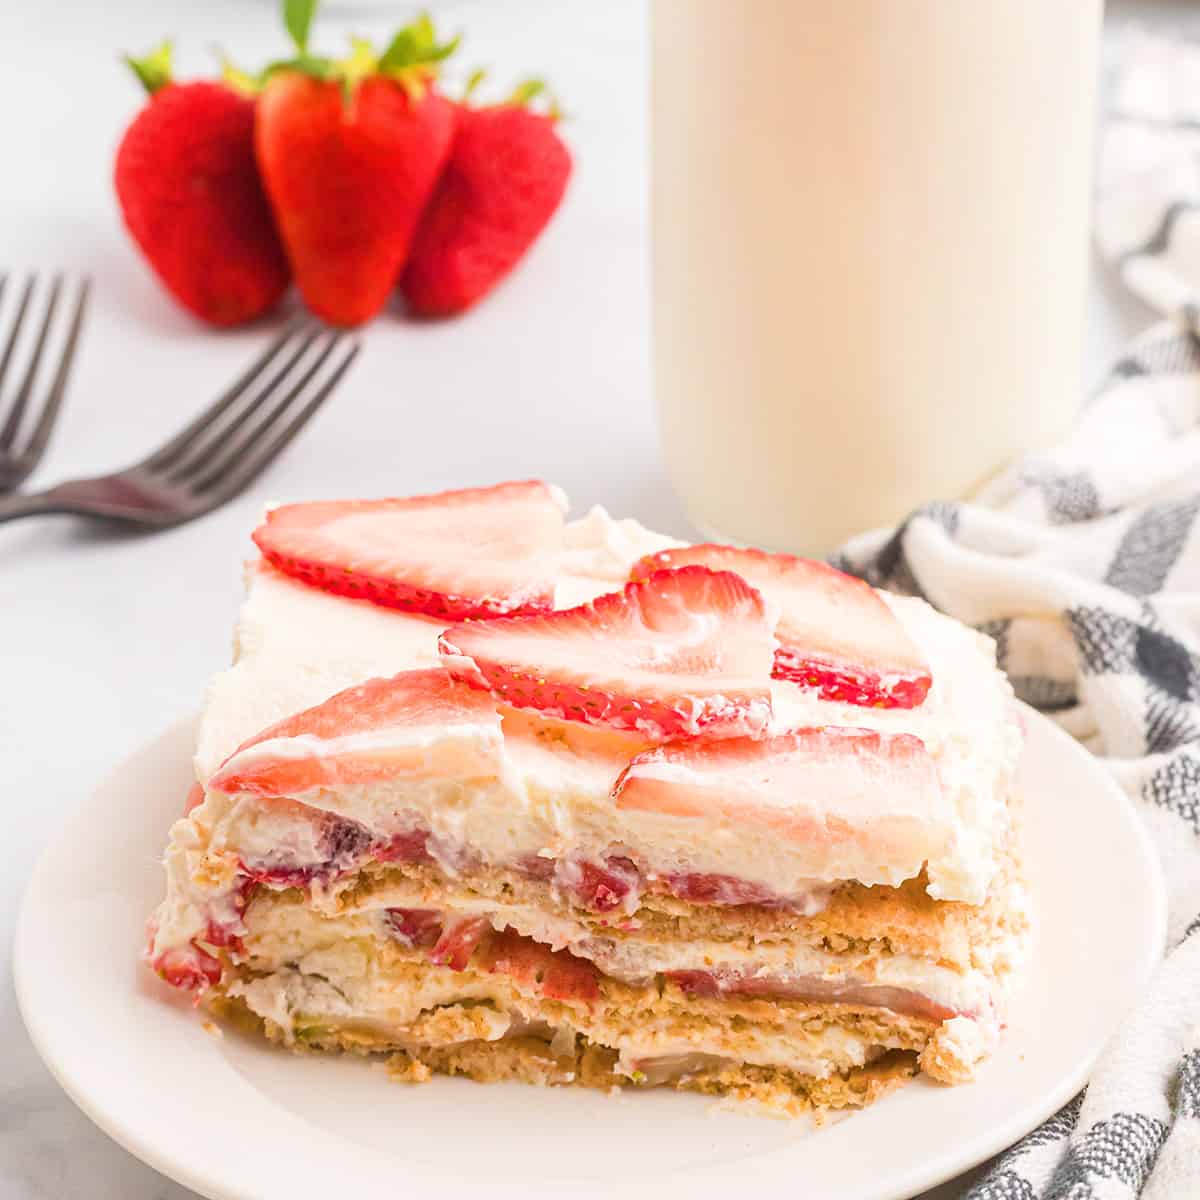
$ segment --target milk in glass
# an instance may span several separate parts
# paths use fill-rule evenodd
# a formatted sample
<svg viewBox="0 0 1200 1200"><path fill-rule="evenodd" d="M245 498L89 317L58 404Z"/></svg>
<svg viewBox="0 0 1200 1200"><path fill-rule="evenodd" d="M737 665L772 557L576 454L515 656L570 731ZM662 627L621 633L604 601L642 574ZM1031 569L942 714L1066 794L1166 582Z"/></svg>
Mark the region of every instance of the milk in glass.
<svg viewBox="0 0 1200 1200"><path fill-rule="evenodd" d="M652 0L652 247L655 384L667 467L697 525L719 538L822 554L856 531L896 521L925 500L965 496L1022 451L1052 442L1068 429L1079 401L1087 248L1090 146L1101 0Z"/></svg>

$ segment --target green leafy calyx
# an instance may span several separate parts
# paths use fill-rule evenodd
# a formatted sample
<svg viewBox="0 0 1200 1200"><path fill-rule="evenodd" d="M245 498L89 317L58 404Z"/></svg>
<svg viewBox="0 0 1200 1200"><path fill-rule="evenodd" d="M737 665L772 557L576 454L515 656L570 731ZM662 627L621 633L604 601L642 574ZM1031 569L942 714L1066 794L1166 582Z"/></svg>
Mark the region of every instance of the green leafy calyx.
<svg viewBox="0 0 1200 1200"><path fill-rule="evenodd" d="M450 56L458 47L461 38L457 36L444 43L438 42L432 21L427 13L423 13L410 25L402 29L394 36L378 62L379 73L396 76L414 70L428 72Z"/></svg>
<svg viewBox="0 0 1200 1200"><path fill-rule="evenodd" d="M124 56L124 60L149 94L153 95L172 81L172 59L173 47L170 40L165 40L143 57L138 58L128 55Z"/></svg>
<svg viewBox="0 0 1200 1200"><path fill-rule="evenodd" d="M245 96L255 96L274 75L283 72L297 72L319 80L338 83L348 103L362 80L378 75L398 82L412 97L420 99L442 63L458 48L459 37L439 42L431 17L425 13L395 34L381 54L365 39L352 37L350 52L339 60L310 52L310 35L319 0L282 0L283 22L296 52L292 56L273 61L257 73L245 70L219 51L222 81ZM125 56L126 62L151 95L172 81L172 42L166 40L144 57Z"/></svg>
<svg viewBox="0 0 1200 1200"><path fill-rule="evenodd" d="M536 78L530 78L517 84L507 96L499 102L500 106L527 107L538 97L542 97L546 102L544 112L551 120L559 120L563 114L555 97L550 93L544 80ZM469 75L461 97L461 102L466 103L474 97L478 88L486 77L486 70L478 67Z"/></svg>
<svg viewBox="0 0 1200 1200"><path fill-rule="evenodd" d="M487 73L485 68L480 67L473 70L468 77L462 95L463 102L469 100L486 77Z"/></svg>
<svg viewBox="0 0 1200 1200"><path fill-rule="evenodd" d="M352 37L350 54L339 60L312 54L309 49L309 36L318 0L283 0L284 24L296 50L296 56L269 64L259 76L262 83L280 71L299 72L321 80L339 83L348 100L364 78L379 75L396 80L413 95L421 95L429 81L436 76L439 65L457 49L459 37L439 42L431 17L425 13L395 34L381 54L365 39Z"/></svg>
<svg viewBox="0 0 1200 1200"><path fill-rule="evenodd" d="M310 28L317 8L318 0L283 0L283 17L285 26L296 47L300 58L307 57Z"/></svg>
<svg viewBox="0 0 1200 1200"><path fill-rule="evenodd" d="M545 115L556 122L564 116L556 97L548 89L544 80L533 78L519 82L507 98L505 103L518 106L528 106L531 101L540 96L546 100Z"/></svg>

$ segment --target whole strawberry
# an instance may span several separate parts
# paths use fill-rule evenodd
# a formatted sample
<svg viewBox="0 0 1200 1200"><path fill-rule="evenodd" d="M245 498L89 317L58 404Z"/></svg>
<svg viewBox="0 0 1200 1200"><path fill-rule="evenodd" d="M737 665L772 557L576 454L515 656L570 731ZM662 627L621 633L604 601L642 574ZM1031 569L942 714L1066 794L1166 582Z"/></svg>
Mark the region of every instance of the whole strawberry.
<svg viewBox="0 0 1200 1200"><path fill-rule="evenodd" d="M289 270L260 181L254 154L255 103L222 82L201 81L178 84L170 79L170 44L165 44L146 58L127 60L150 94L150 99L125 132L116 157L114 182L125 224L155 272L178 301L203 320L223 327L254 319L275 305L289 285Z"/></svg>
<svg viewBox="0 0 1200 1200"><path fill-rule="evenodd" d="M270 68L259 100L256 133L257 160L296 281L308 308L333 325L357 325L371 318L384 306L405 262L417 223L449 156L456 119L456 106L432 90L437 64L453 50L455 43L438 44L427 16L399 32L378 59L364 42L356 42L354 55L342 64L308 55L308 26L314 4L300 0L285 5L285 17L299 54L293 61Z"/></svg>
<svg viewBox="0 0 1200 1200"><path fill-rule="evenodd" d="M508 274L540 234L561 202L571 170L571 155L556 131L557 112L539 113L527 107L527 101L541 89L538 83L524 85L505 103L461 110L455 141L445 173L423 217L400 286L412 312L430 317L459 313L477 302Z"/></svg>

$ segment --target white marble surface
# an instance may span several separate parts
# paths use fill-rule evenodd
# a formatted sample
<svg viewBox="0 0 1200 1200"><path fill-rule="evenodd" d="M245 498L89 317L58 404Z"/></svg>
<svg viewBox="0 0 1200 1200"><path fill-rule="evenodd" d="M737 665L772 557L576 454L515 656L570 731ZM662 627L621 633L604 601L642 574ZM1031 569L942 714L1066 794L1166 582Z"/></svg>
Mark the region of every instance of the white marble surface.
<svg viewBox="0 0 1200 1200"><path fill-rule="evenodd" d="M0 888L0 1199L180 1200L191 1195L118 1149L74 1108L39 1063L15 1011L9 957L12 927L29 865L69 805L126 753L194 707L207 676L225 659L236 600L238 549L265 498L420 492L472 480L547 474L565 486L579 505L601 502L683 535L688 527L659 467L648 387L644 253L645 43L640 0L443 0L434 11L470 33L464 63L490 62L503 84L531 70L550 74L573 118L566 129L580 163L567 205L530 261L495 300L453 325L416 327L383 318L370 329L363 358L337 397L280 464L244 498L197 524L149 539L119 538L59 518L0 527L0 756L8 783ZM207 70L206 48L218 41L251 63L279 50L273 7L264 0L5 0L0 192L0 264L84 269L96 278L95 302L63 423L36 483L116 465L153 445L217 391L265 336L262 331L215 336L168 304L119 229L110 187L112 151L139 95L114 58L118 48L144 49L165 32L178 37L184 72ZM1092 292L1087 371L1093 381L1123 340L1153 318L1099 269ZM384 29L410 5L341 5L322 24L326 32ZM1113 26L1136 19L1177 29L1187 20L1187 0L1113 4Z"/></svg>

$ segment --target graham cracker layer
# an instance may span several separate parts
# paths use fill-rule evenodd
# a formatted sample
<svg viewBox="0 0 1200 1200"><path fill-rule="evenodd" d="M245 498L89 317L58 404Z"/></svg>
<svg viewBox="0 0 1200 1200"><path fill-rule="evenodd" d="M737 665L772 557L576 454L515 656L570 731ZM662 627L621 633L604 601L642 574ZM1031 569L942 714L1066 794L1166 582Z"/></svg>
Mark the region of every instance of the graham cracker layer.
<svg viewBox="0 0 1200 1200"><path fill-rule="evenodd" d="M531 1023L553 1031L563 1030L615 1051L637 1047L637 1057L697 1053L766 1067L800 1063L829 1064L840 1072L861 1065L887 1049L918 1053L932 1077L953 1082L970 1076L982 1051L978 1041L964 1043L954 1034L955 1022L897 1012L875 1004L772 998L738 994L697 996L660 975L638 985L585 969L585 988L561 985L583 962L564 952L517 971L488 960L486 941L459 970L429 961L428 953L380 932L380 922L370 912L325 917L311 911L294 892L260 896L246 912L248 931L236 960L228 956L219 993L247 997L257 1011L276 1020L285 1039L320 1045L327 1036L364 1038L374 1050L439 1047L470 1039L498 1040ZM538 945L517 936L516 944Z"/></svg>
<svg viewBox="0 0 1200 1200"><path fill-rule="evenodd" d="M324 912L342 913L383 906L422 908L470 907L484 901L524 906L580 923L595 936L618 940L633 930L638 940L672 942L789 940L835 953L907 954L960 970L990 966L990 947L999 940L1023 937L1029 923L1023 905L1015 901L1021 878L1016 846L1010 838L999 854L1000 867L985 902L979 906L931 898L924 874L895 888L847 883L835 888L823 910L809 915L780 907L759 904L721 905L691 903L661 893L643 893L635 912L599 914L576 903L570 895L550 883L504 869L480 868L452 878L433 864L368 864L359 872L335 883L313 902Z"/></svg>
<svg viewBox="0 0 1200 1200"><path fill-rule="evenodd" d="M490 1042L473 1037L448 1045L390 1049L386 1042L357 1031L329 1030L318 1037L296 1040L274 1022L250 1011L241 999L213 995L207 1006L223 1019L300 1053L351 1053L364 1056L384 1055L388 1073L395 1081L414 1084L428 1081L435 1074L464 1076L480 1083L514 1081L542 1086L581 1086L609 1091L660 1086L728 1098L757 1107L773 1115L793 1117L839 1110L862 1108L908 1081L917 1073L917 1055L910 1051L888 1051L865 1065L823 1077L802 1074L783 1068L724 1063L701 1068L662 1085L646 1084L616 1071L617 1052L579 1036L572 1049L557 1048L544 1038L523 1035ZM463 1033L470 1033L469 1019L464 1022Z"/></svg>
<svg viewBox="0 0 1200 1200"><path fill-rule="evenodd" d="M1009 834L1000 852L1001 869L984 904L975 906L929 898L923 877L892 888L844 884L834 890L825 909L812 915L763 904L724 906L690 903L656 892L643 893L634 912L595 913L549 882L515 871L479 869L452 876L433 864L369 864L357 873L310 889L257 887L248 895L247 932L238 945L216 951L225 968L223 980L205 998L214 1013L247 1021L292 1049L384 1056L393 1076L415 1082L435 1073L603 1088L664 1085L744 1100L787 1114L862 1106L921 1070L946 1084L967 1081L995 1039L970 1020L901 1013L876 1004L790 999L737 994L698 995L662 974L638 982L597 972L589 995L556 992L535 975L512 974L477 952L457 969L430 961L430 951L395 937L380 909L462 910L466 916L519 907L571 922L597 939L684 944L807 946L835 959L879 962L905 954L957 972L976 971L1004 985L1028 928L1016 838ZM687 1068L639 1080L643 1063L656 1074L682 1052Z"/></svg>

